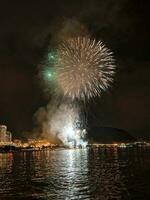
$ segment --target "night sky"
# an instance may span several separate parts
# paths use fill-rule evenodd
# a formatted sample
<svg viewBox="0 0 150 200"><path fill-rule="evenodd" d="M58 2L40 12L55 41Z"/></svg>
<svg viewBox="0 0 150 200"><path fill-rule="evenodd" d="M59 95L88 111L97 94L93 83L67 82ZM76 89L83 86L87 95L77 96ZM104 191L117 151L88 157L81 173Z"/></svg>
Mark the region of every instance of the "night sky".
<svg viewBox="0 0 150 200"><path fill-rule="evenodd" d="M116 58L117 72L114 83L112 88L99 99L92 100L88 107L89 112L88 116L89 122L92 126L108 126L123 129L140 136L146 135L150 135L150 59L149 55L150 49L150 42L149 9L146 1L130 0L93 0L89 1L69 0L25 1L12 1L4 1L0 3L0 22L1 26L0 35L0 123L7 125L9 130L13 132L16 136L21 135L23 131L31 131L34 127L33 115L41 106L45 106L49 100L43 90L38 77L38 67L50 42L55 40L64 32L77 32L80 25L85 30L93 37L97 39L102 39L108 47L112 49Z"/></svg>

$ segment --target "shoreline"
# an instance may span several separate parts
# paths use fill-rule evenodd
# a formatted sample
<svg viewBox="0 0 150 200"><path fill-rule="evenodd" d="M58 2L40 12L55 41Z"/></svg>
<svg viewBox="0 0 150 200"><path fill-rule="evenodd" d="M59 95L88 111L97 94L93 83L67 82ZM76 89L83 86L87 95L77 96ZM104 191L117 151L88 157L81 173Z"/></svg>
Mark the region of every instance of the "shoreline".
<svg viewBox="0 0 150 200"><path fill-rule="evenodd" d="M150 144L149 143L145 144L134 143L130 143L126 144L124 143L122 144L89 144L85 147L75 147L61 146L55 145L57 146L52 146L44 147L46 146L38 147L18 147L11 145L0 146L0 153L8 153L19 152L36 151L53 151L57 150L74 149L122 149L139 148L149 148L150 146Z"/></svg>

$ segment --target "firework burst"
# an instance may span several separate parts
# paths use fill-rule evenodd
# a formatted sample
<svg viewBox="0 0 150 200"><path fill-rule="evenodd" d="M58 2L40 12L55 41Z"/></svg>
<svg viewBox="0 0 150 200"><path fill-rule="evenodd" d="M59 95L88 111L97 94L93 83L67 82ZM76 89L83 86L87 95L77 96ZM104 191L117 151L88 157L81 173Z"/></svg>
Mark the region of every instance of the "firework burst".
<svg viewBox="0 0 150 200"><path fill-rule="evenodd" d="M85 37L79 37L75 38L69 39L63 42L58 46L57 53L57 57L54 68L55 70L55 80L59 89L64 96L69 97L73 100L76 99L81 99L90 98L96 96L100 96L102 91L107 89L113 81L114 70L115 68L113 56L111 51L100 41L96 43L96 40Z"/></svg>

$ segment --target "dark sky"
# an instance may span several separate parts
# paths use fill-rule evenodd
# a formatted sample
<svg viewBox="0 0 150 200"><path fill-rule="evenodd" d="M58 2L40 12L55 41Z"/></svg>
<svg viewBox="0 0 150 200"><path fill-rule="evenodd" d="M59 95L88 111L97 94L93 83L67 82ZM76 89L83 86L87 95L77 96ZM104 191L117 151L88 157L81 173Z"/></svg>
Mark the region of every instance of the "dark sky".
<svg viewBox="0 0 150 200"><path fill-rule="evenodd" d="M0 35L0 123L7 124L9 129L17 135L26 130L30 130L34 127L33 116L40 106L46 105L48 101L43 92L37 77L38 72L37 67L41 61L49 41L56 39L62 32L66 23L73 25L76 21L83 25L88 31L91 36L104 41L108 47L114 51L117 65L117 72L113 88L100 99L93 100L89 106L89 123L96 126L111 126L127 130L134 134L145 135L150 135L150 70L150 57L149 59L150 45L149 9L146 1L130 0L97 0L85 1L79 0L31 1L17 1L2 1L0 4L0 22L1 26ZM72 31L78 31L74 27Z"/></svg>

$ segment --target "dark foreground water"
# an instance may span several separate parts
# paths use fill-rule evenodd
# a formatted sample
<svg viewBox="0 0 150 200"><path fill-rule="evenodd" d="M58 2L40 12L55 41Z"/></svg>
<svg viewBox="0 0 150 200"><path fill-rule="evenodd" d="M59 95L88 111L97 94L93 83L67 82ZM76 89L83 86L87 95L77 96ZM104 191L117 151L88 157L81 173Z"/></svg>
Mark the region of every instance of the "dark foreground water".
<svg viewBox="0 0 150 200"><path fill-rule="evenodd" d="M119 199L128 200L132 199L137 200L146 200L150 199L150 149L138 148L139 149L131 148L129 149L101 149L97 150L71 149L66 150L44 151L17 152L13 153L0 154L0 200L7 199L15 200L19 199L23 200L38 199L59 200L84 199L93 200L91 199L104 200L112 199L111 200Z"/></svg>

